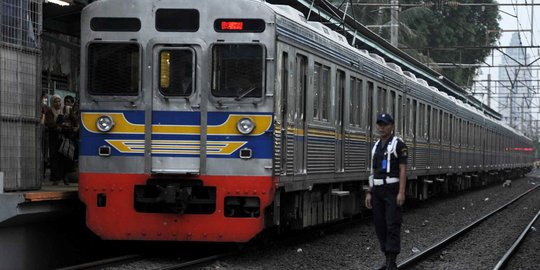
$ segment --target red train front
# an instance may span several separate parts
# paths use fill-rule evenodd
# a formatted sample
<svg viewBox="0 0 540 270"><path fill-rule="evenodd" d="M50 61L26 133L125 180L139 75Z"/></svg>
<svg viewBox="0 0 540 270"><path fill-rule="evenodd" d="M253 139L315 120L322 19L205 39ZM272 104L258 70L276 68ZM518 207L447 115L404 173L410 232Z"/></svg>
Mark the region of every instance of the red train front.
<svg viewBox="0 0 540 270"><path fill-rule="evenodd" d="M275 184L272 175L273 139L273 99L265 94L273 87L272 68L274 29L270 23L275 19L266 4L253 1L242 1L235 5L223 5L222 1L184 2L172 1L107 0L95 2L84 9L82 17L81 101L82 115L80 162L80 197L87 207L87 225L103 239L204 241L247 242L264 228L265 209L274 200ZM259 10L257 15L245 19L242 10Z"/></svg>

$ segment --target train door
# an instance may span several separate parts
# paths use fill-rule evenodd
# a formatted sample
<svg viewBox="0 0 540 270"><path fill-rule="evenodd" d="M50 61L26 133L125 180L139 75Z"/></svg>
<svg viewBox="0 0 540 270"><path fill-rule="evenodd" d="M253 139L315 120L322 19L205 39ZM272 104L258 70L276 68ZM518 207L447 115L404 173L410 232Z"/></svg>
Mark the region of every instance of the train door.
<svg viewBox="0 0 540 270"><path fill-rule="evenodd" d="M280 127L280 139L281 137L280 146L280 152L281 154L279 158L280 162L281 174L286 174L287 170L287 142L288 134L287 130L288 114L288 100L289 78L289 58L287 52L283 52L282 57L281 91L281 97L282 95L281 104L281 117L280 117L282 125Z"/></svg>
<svg viewBox="0 0 540 270"><path fill-rule="evenodd" d="M345 142L344 144L345 136L344 111L346 107L345 103L345 72L337 69L336 76L336 134L336 172L344 172L345 150Z"/></svg>
<svg viewBox="0 0 540 270"><path fill-rule="evenodd" d="M200 106L195 106L190 101L193 97L195 87L196 53L194 49L189 47L174 47L156 46L153 53L155 70L154 74L152 111L149 120L147 113L146 122L151 122L151 172L156 173L199 173L201 161L201 151L204 147L201 138L201 119Z"/></svg>
<svg viewBox="0 0 540 270"><path fill-rule="evenodd" d="M294 155L295 165L295 173L302 174L306 172L306 155L307 143L306 136L307 132L306 127L306 105L307 83L307 76L308 64L307 57L297 54L295 60L295 99L295 106L293 107L295 118L296 133L295 140L295 151Z"/></svg>

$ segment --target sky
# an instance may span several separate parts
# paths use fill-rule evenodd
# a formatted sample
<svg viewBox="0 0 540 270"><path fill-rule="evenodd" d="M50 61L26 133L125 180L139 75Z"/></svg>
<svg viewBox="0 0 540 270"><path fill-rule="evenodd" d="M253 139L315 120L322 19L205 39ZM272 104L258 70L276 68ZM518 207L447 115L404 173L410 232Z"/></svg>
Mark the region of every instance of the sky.
<svg viewBox="0 0 540 270"><path fill-rule="evenodd" d="M509 46L512 35L518 30L528 30L533 29L531 36L531 31L524 31L520 32L521 38L523 45L531 45L538 46L540 43L540 6L534 7L534 15L532 10L534 6L499 6L499 12L501 19L499 23L503 32L498 44L500 46ZM491 80L506 79L507 78L498 78L499 70L496 66L492 68L482 68L478 77L474 80L479 81L473 89L473 92L485 92L487 85L486 81L489 73L491 76ZM501 65L502 55L500 52L494 50L494 53L484 61L490 64L497 65ZM500 0L499 3L504 4L524 4L524 3L540 5L540 0ZM529 62L534 60L540 57L540 51L537 47L536 49L528 49L527 53L529 56ZM540 59L533 68L533 75L535 79L539 78ZM497 101L492 98L491 103L491 107L498 110ZM487 104L487 95L474 95L485 102ZM535 105L540 106L540 102L537 101ZM540 119L537 115L535 118ZM538 86L537 82L534 86ZM531 19L533 15L535 18Z"/></svg>

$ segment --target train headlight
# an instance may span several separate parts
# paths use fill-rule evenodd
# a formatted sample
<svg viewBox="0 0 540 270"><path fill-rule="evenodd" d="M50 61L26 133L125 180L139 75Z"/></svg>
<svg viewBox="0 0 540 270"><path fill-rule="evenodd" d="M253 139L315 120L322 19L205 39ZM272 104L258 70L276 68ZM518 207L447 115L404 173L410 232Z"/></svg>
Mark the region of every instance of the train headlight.
<svg viewBox="0 0 540 270"><path fill-rule="evenodd" d="M102 132L107 132L111 130L114 126L115 124L112 118L113 117L107 116L109 115L105 115L99 117L96 122L97 129Z"/></svg>
<svg viewBox="0 0 540 270"><path fill-rule="evenodd" d="M249 118L243 118L238 121L237 126L238 131L243 134L249 134L254 130L255 126L254 122Z"/></svg>

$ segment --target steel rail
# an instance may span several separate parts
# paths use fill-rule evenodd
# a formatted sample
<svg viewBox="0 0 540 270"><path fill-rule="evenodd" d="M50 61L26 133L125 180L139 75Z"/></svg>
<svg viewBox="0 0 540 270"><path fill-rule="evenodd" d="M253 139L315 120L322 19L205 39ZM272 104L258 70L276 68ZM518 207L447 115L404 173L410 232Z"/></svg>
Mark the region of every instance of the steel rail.
<svg viewBox="0 0 540 270"><path fill-rule="evenodd" d="M540 187L538 184L537 186L528 190L515 198L509 202L481 218L450 236L444 239L438 243L419 253L413 256L408 258L404 261L399 263L398 268L401 269L406 269L411 267L422 261L425 258L430 255L431 255L466 233L496 213L502 210L520 199L524 196Z"/></svg>
<svg viewBox="0 0 540 270"><path fill-rule="evenodd" d="M95 261L66 267L57 269L58 270L70 270L89 269L101 267L109 265L123 263L137 260L141 259L145 256L143 255L137 254L134 254L130 255L126 255L112 258Z"/></svg>
<svg viewBox="0 0 540 270"><path fill-rule="evenodd" d="M540 211L538 211L538 212L528 225L516 240L513 244L494 267L493 270L498 270L503 268L510 259L519 246L523 241L524 240L526 235L530 230L534 223L540 215Z"/></svg>
<svg viewBox="0 0 540 270"><path fill-rule="evenodd" d="M182 269L187 268L206 263L235 255L239 254L241 252L239 251L233 251L235 252L230 252L221 254L213 255L189 261L176 264L170 265L163 267L154 268L153 270L167 270Z"/></svg>

